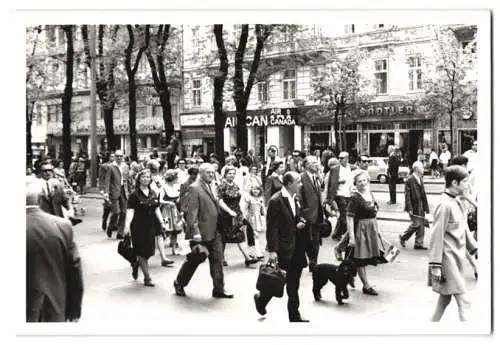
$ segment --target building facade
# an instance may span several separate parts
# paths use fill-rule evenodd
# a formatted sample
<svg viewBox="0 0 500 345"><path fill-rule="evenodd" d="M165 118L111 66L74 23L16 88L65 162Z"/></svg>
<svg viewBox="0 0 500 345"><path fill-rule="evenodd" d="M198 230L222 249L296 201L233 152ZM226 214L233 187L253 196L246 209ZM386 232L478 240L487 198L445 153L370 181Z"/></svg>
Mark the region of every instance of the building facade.
<svg viewBox="0 0 500 345"><path fill-rule="evenodd" d="M49 154L53 157L62 157L62 92L65 86L65 64L49 56L65 54L66 42L63 30L57 25L46 25L40 33L36 54L41 57L46 57L45 63L50 77L44 88L45 93L40 95L36 101L33 112L32 131L32 146L34 155ZM81 152L89 154L91 150L90 133L91 112L90 81L90 70L83 59L83 46L80 26L75 26L74 37L75 52L73 91L71 110L71 149L73 157ZM164 134L164 126L162 109L159 100L152 86L151 71L146 57L143 55L136 74L137 91L136 124L138 154L149 152L154 148L161 147L161 139ZM130 154L130 144L128 106L127 93L122 89L116 93L117 101L113 115L115 142L120 149L126 154ZM171 110L174 130L179 131L180 127L179 113L181 108L181 85L178 72L171 73L168 69L167 74L169 83ZM98 95L96 108L97 116L97 146L98 152L105 152L108 146L106 140L103 114ZM115 83L125 85L127 81L123 71L118 67L115 71Z"/></svg>
<svg viewBox="0 0 500 345"><path fill-rule="evenodd" d="M433 147L438 152L440 142L450 142L449 120L445 116L437 118L426 112L422 106L416 106L415 100L424 93L422 75L424 68L421 59L433 54L433 46L436 36L432 26L425 25L406 27L398 27L381 24L367 25L350 24L334 26L309 26L288 41L274 45L263 52L260 69L272 65L274 69L264 80L260 80L253 86L247 110L248 147L264 158L268 145L276 145L281 156L295 149L308 151L322 150L334 145L333 115L324 112L318 102L313 100L314 84L323 69L330 63L333 49L337 55L344 55L355 49L364 50L368 56L360 63L359 70L364 78L374 82L368 84L373 96L368 103L347 111L340 118L343 133L344 148L355 154L366 154L372 156L386 156L388 145L398 145L407 163L416 160L418 148L428 154ZM183 41L185 45L184 54L184 106L180 114L182 128L188 153L201 146L206 153L212 152L214 131L212 81L210 76L203 72L207 64L198 57L213 54L215 49L211 26L184 26ZM452 149L454 154L461 153L468 149L477 135L476 117L465 113L455 120ZM228 114L223 145L227 151L236 144L235 109L231 96L224 100L224 107ZM461 38L465 44L473 35L473 29L467 28ZM230 35L238 32L238 25L228 29ZM228 54L230 65L234 60L234 55Z"/></svg>
<svg viewBox="0 0 500 345"><path fill-rule="evenodd" d="M34 144L45 146L45 151L53 157L60 157L62 150L62 112L61 105L62 101L61 94L47 95L36 104L32 129ZM160 147L160 142L164 129L162 113L162 109L157 98L151 97L147 102L138 100L136 125L137 135L137 146L139 154L151 151L151 149ZM71 114L71 148L73 156L81 152L89 154L91 149L90 134L91 113L90 108L90 90L75 91L72 99ZM128 106L115 107L113 119L115 138L118 148L124 151L126 155L130 153L129 119L128 112ZM97 125L96 123L98 145L97 146L98 152L105 152L107 148L103 115L98 101L97 106ZM172 118L175 130L180 130L179 113L180 102L179 97L180 93L178 89L171 91Z"/></svg>

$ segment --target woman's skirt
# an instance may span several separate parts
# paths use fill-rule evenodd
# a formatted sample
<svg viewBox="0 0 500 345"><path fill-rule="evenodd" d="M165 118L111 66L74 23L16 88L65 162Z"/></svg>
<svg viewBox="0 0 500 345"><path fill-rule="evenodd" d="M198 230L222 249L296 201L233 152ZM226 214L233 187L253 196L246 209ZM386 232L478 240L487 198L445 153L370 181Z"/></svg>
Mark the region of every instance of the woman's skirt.
<svg viewBox="0 0 500 345"><path fill-rule="evenodd" d="M379 233L376 218L372 218L368 219L359 219L357 223L357 227L355 230L355 241L356 245L354 250L353 259L357 266L375 265L388 262L384 258L384 254L385 252L381 237Z"/></svg>
<svg viewBox="0 0 500 345"><path fill-rule="evenodd" d="M182 220L178 211L175 205L162 205L161 210L162 216L166 223L166 234L177 234L183 231L184 226ZM160 232L162 231L160 228Z"/></svg>

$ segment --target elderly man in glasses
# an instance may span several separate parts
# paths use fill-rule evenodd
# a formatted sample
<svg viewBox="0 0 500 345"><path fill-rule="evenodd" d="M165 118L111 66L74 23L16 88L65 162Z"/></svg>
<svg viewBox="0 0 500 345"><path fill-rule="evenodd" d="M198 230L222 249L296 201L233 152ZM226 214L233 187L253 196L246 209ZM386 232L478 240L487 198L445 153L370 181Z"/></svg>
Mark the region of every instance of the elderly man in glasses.
<svg viewBox="0 0 500 345"><path fill-rule="evenodd" d="M63 184L58 179L54 177L54 168L51 163L45 162L41 164L41 169L42 192L39 201L39 206L41 210L64 219L65 213L72 215L73 211L69 198L64 191ZM68 212L63 211L64 207Z"/></svg>

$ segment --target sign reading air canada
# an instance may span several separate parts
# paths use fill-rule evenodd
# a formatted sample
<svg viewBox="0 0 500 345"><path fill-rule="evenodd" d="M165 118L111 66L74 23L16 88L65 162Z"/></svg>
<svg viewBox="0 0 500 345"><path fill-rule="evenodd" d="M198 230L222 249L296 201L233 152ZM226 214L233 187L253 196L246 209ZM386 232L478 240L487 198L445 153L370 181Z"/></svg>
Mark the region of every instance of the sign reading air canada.
<svg viewBox="0 0 500 345"><path fill-rule="evenodd" d="M297 108L273 108L269 110L270 114L256 115L246 115L246 126L249 127L278 126L292 126L296 125L296 120ZM237 120L236 116L231 116L226 119L225 126L227 128L232 128L237 126Z"/></svg>

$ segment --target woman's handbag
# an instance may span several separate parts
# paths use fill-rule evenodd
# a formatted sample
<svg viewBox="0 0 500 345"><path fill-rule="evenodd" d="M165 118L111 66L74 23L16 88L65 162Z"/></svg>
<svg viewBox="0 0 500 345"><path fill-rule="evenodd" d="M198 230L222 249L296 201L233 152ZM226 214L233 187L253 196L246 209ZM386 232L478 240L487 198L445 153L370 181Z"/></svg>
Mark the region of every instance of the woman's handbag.
<svg viewBox="0 0 500 345"><path fill-rule="evenodd" d="M383 263L389 263L393 262L400 253L400 252L399 248L393 245L388 242L379 234L379 238L380 238L382 244L383 252L379 260Z"/></svg>
<svg viewBox="0 0 500 345"><path fill-rule="evenodd" d="M332 232L332 226L329 220L325 219L324 218L323 222L317 225L318 230L321 238L325 238L330 236Z"/></svg>
<svg viewBox="0 0 500 345"><path fill-rule="evenodd" d="M268 263L260 265L256 287L264 296L282 297L284 293L284 288L286 280L286 273L277 266Z"/></svg>
<svg viewBox="0 0 500 345"><path fill-rule="evenodd" d="M242 226L239 225L236 219L237 218L232 218L232 224L231 228L223 229L222 235L224 244L225 243L240 243L245 242L246 238L245 233L241 228Z"/></svg>
<svg viewBox="0 0 500 345"><path fill-rule="evenodd" d="M137 255L136 255L131 242L131 238L128 234L127 236L126 236L119 242L117 250L119 254L123 257L131 264L135 263L137 259Z"/></svg>

